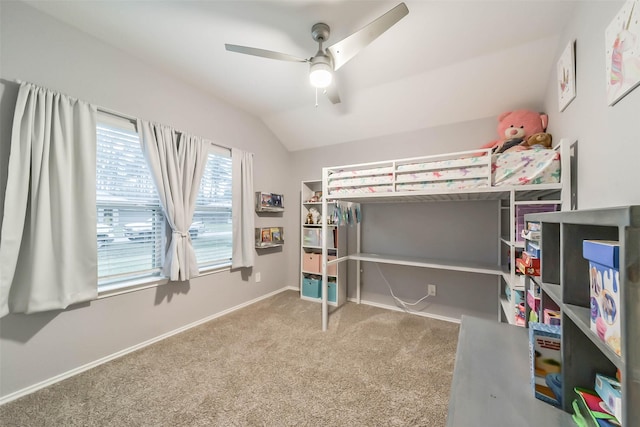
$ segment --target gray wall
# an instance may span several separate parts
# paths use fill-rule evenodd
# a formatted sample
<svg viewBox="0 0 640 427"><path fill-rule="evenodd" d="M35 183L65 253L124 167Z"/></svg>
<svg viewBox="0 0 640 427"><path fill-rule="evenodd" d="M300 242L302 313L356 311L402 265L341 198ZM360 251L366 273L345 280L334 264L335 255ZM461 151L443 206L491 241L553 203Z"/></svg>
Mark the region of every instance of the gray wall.
<svg viewBox="0 0 640 427"><path fill-rule="evenodd" d="M363 251L420 257L487 262L498 262L498 215L497 202L457 202L435 203L385 204L372 204L363 206L362 240ZM495 276L456 273L420 268L381 266L363 263L362 298L368 302L390 306L397 305L390 294L389 284L396 296L406 301L415 301L426 294L426 284L431 283L437 285L437 296L419 307L423 313L458 319L463 312L497 320L497 280ZM495 138L497 118L491 117L485 119L326 147L293 152L293 172L302 180L320 179L322 167L445 153L476 148ZM355 262L348 262L348 297L355 298ZM299 270L293 269L289 282L300 281ZM355 235L352 229L349 235L349 252L355 251L353 244ZM293 254L289 264L299 266L299 254Z"/></svg>
<svg viewBox="0 0 640 427"><path fill-rule="evenodd" d="M549 131L556 137L568 137L579 141L578 169L578 202L581 209L634 204L640 204L640 190L637 185L640 178L640 87L634 90L612 107L607 106L605 66L606 62L604 32L624 3L620 1L609 2L582 2L577 10L574 19L568 23L557 49L556 58L560 56L568 42L576 39L576 80L577 96L563 113L558 111L556 80L556 69L551 70L544 109L550 114Z"/></svg>
<svg viewBox="0 0 640 427"><path fill-rule="evenodd" d="M290 155L262 122L160 72L126 54L56 21L20 2L4 2L0 3L1 26L0 139L0 185L5 186L10 129L17 88L14 79L29 81L116 111L170 125L231 147L236 147L255 153L255 174L256 190L286 192L288 184L287 170ZM254 275L226 271L194 279L187 285L172 284L99 300L63 311L29 315L10 315L0 319L0 398L63 373L280 289L286 285L288 253L296 248L286 244L283 250L258 255L254 272L261 271L262 281L255 284ZM285 225L297 218L297 210L290 209L281 217L256 217L256 225Z"/></svg>

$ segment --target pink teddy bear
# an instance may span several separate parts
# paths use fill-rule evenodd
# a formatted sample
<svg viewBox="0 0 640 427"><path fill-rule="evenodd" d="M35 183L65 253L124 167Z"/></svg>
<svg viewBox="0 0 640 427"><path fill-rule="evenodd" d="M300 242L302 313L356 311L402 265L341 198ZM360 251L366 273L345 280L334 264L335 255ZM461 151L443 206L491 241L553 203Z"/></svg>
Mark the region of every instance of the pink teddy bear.
<svg viewBox="0 0 640 427"><path fill-rule="evenodd" d="M491 148L494 153L501 153L507 151L521 151L529 148L525 145L521 145L523 141L527 141L529 137L537 133L545 132L547 127L548 116L545 114L523 109L502 113L498 118L498 125L497 129L500 139L494 140L485 144L480 148Z"/></svg>

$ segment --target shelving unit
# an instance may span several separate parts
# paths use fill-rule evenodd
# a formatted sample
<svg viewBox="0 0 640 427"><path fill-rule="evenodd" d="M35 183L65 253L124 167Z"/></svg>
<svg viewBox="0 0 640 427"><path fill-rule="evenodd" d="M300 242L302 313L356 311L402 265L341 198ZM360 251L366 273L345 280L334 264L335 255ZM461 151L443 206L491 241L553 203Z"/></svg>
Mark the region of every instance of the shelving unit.
<svg viewBox="0 0 640 427"><path fill-rule="evenodd" d="M517 272L515 260L525 248L525 241L521 234L524 223L524 216L521 212L531 209L551 209L563 206L563 202L568 203L563 198L562 191L569 192L569 182L555 189L536 193L514 190L509 198L502 200L500 208L501 216L500 222L501 228L500 246L501 262L503 272L498 290L500 303L498 316L499 320L512 324L517 324L516 319L518 297L516 293L520 292L524 294L526 308L526 287L525 278ZM518 326L526 326L526 315L524 321ZM518 221L522 223L519 227Z"/></svg>
<svg viewBox="0 0 640 427"><path fill-rule="evenodd" d="M570 415L534 397L530 384L530 373L528 353L528 330L485 319L463 316L459 336L447 418L447 427L495 426L542 427L576 427Z"/></svg>
<svg viewBox="0 0 640 427"><path fill-rule="evenodd" d="M321 198L322 182L318 181L303 181L301 187L301 211L300 215L301 227L300 274L300 282L301 298L309 301L321 302L322 280L321 276L322 272L321 256L322 250L322 223L319 223L319 218L323 221L329 221L326 226L330 229L328 245L328 260L334 260L346 253L346 230L331 223L335 203L328 203L326 212L323 211ZM346 286L346 264L339 265L333 262L328 268L328 304L338 306L344 303L347 297ZM317 211L319 217L312 214L313 210ZM312 223L308 223L310 213Z"/></svg>
<svg viewBox="0 0 640 427"><path fill-rule="evenodd" d="M574 387L594 388L595 373L614 377L618 368L621 373L623 415L620 421L624 427L634 425L640 417L640 328L640 206L625 207L526 215L526 220L540 221L542 226L541 245L541 272L540 283L543 293L558 305L562 314L562 371L563 389L562 404L565 411L572 412L571 404L575 397ZM619 313L621 324L621 355L617 354L590 329L590 290L589 263L582 255L582 245L584 239L607 240L618 240L620 247L620 269L619 274L620 302Z"/></svg>

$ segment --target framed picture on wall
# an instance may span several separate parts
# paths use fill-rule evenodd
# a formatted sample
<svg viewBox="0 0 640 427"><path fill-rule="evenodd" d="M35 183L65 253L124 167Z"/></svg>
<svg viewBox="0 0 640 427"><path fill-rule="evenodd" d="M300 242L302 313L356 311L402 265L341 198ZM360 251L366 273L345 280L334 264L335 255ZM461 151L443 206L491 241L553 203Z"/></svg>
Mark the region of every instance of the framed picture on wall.
<svg viewBox="0 0 640 427"><path fill-rule="evenodd" d="M569 104L576 96L575 57L575 40L572 40L565 48L557 63L557 82L558 94L559 110L560 112L564 111Z"/></svg>
<svg viewBox="0 0 640 427"><path fill-rule="evenodd" d="M627 0L621 9L607 28L605 32L607 95L608 105L612 106L640 84L640 0Z"/></svg>

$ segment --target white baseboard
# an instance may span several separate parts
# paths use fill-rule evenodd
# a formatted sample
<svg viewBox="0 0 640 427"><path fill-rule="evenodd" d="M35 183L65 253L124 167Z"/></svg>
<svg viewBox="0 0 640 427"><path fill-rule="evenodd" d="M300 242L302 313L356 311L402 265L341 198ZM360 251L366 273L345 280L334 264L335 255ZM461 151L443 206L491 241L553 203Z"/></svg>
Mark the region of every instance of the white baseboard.
<svg viewBox="0 0 640 427"><path fill-rule="evenodd" d="M197 326L248 306L282 292L289 290L298 290L298 288L292 287L285 287L265 295L212 315L156 337L122 350L68 371L4 396L0 397L0 405L7 403L63 380L120 357L150 345Z"/></svg>
<svg viewBox="0 0 640 427"><path fill-rule="evenodd" d="M438 315L429 313L414 311L406 311L396 306L374 302L361 299L360 303L363 304L385 309L407 313L419 316L424 317L455 323L460 324L462 319ZM349 298L348 301L357 303L357 299L353 298Z"/></svg>

